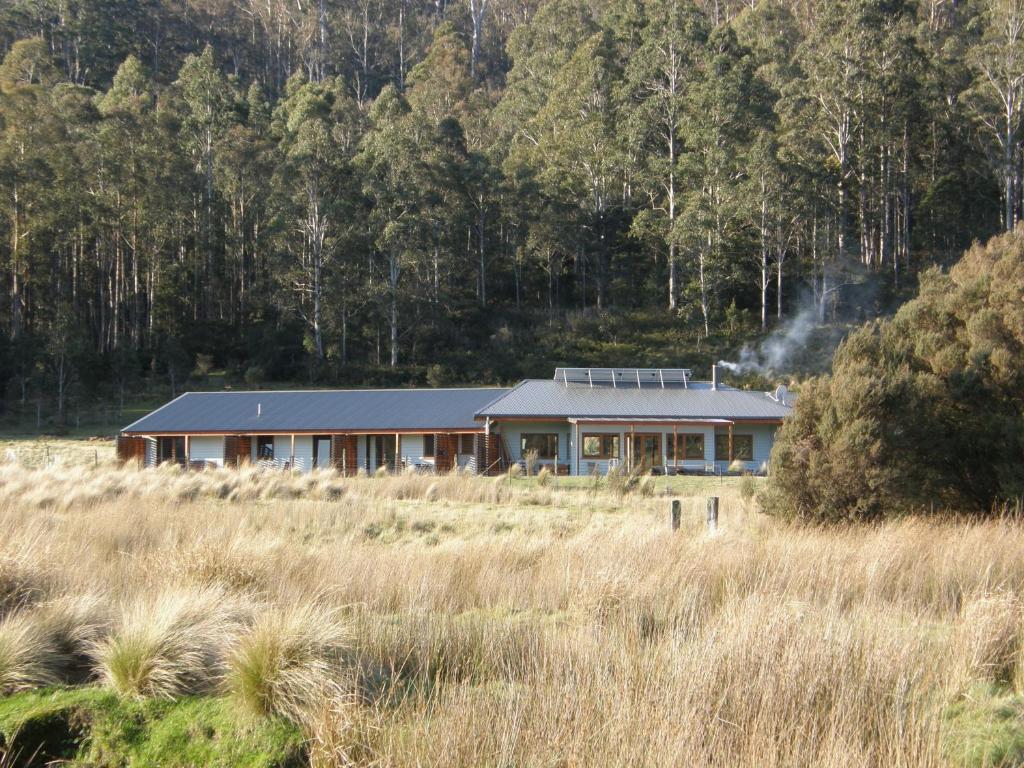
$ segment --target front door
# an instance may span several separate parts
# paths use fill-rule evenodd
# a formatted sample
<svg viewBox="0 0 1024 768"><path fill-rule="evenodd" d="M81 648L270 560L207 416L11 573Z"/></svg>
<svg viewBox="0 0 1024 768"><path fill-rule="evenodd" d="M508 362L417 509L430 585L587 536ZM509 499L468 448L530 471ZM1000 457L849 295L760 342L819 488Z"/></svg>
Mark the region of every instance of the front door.
<svg viewBox="0 0 1024 768"><path fill-rule="evenodd" d="M313 466L316 468L329 468L331 464L331 438L328 436L315 436L313 439Z"/></svg>
<svg viewBox="0 0 1024 768"><path fill-rule="evenodd" d="M641 467L648 469L662 465L661 434L656 434L637 433L629 435L629 440L631 444L631 455L633 467Z"/></svg>

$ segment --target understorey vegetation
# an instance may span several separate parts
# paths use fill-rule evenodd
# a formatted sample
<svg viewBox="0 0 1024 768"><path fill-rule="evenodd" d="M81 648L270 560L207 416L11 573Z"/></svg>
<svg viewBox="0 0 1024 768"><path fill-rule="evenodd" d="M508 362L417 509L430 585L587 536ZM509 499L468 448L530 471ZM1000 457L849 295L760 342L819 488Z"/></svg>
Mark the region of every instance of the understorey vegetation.
<svg viewBox="0 0 1024 768"><path fill-rule="evenodd" d="M935 269L922 275L919 295L903 306L892 319L873 322L849 336L836 352L832 373L803 385L794 413L780 429L770 463L771 482L763 501L772 513L816 521L871 520L893 514L917 513L998 514L1011 509L1020 514L1024 489L1024 234L1017 232L971 248L948 273Z"/></svg>
<svg viewBox="0 0 1024 768"><path fill-rule="evenodd" d="M365 766L595 765L618 766L999 766L1024 760L1024 529L1013 520L949 521L910 518L869 527L798 527L759 513L751 497L760 479L661 478L653 495L558 479L468 477L319 478L343 489L338 497L248 495L245 502L215 493L180 494L182 479L224 482L218 472L93 468L30 470L6 467L3 488L22 480L74 498L73 506L18 493L0 495L0 751L2 766L61 760L74 765ZM720 526L712 535L703 525L705 495L721 498ZM669 498L683 498L682 527L671 531ZM102 495L102 484L138 489ZM89 497L75 495L81 485L95 488Z"/></svg>

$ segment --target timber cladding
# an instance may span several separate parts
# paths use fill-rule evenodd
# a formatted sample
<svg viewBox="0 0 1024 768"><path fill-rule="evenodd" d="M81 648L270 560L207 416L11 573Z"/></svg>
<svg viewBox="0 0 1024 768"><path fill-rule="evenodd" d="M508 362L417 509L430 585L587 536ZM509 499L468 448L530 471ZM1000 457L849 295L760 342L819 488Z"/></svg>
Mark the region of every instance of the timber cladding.
<svg viewBox="0 0 1024 768"><path fill-rule="evenodd" d="M497 434L491 433L484 435L478 435L476 443L478 472L492 476L500 474L504 469L500 466L501 450L500 438Z"/></svg>
<svg viewBox="0 0 1024 768"><path fill-rule="evenodd" d="M252 447L252 438L249 436L243 436L229 435L224 438L224 466L238 466L250 462Z"/></svg>
<svg viewBox="0 0 1024 768"><path fill-rule="evenodd" d="M144 437L118 436L116 440L116 455L119 462L126 463L132 461L144 462L146 445Z"/></svg>
<svg viewBox="0 0 1024 768"><path fill-rule="evenodd" d="M436 435L435 441L435 465L437 473L449 472L454 469L459 448L459 434L443 433Z"/></svg>
<svg viewBox="0 0 1024 768"><path fill-rule="evenodd" d="M334 434L331 440L331 465L347 476L354 476L358 470L358 436L347 434Z"/></svg>

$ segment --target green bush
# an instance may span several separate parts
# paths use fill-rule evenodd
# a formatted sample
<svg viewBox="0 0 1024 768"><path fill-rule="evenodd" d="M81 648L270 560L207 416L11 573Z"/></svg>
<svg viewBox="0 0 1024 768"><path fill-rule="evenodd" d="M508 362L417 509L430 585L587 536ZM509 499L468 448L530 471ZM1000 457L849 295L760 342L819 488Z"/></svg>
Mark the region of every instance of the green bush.
<svg viewBox="0 0 1024 768"><path fill-rule="evenodd" d="M918 297L904 305L893 319L870 323L850 336L836 351L832 375L812 380L802 389L793 415L780 429L770 463L770 481L761 501L767 512L816 521L867 520L908 512L990 513L1001 503L1024 495L1024 351L1024 236L1015 234L996 238L985 247L974 246L947 275L935 268L923 274Z"/></svg>
<svg viewBox="0 0 1024 768"><path fill-rule="evenodd" d="M744 502L749 502L757 495L757 483L753 476L748 473L742 476L739 485L739 491L741 498Z"/></svg>
<svg viewBox="0 0 1024 768"><path fill-rule="evenodd" d="M608 489L621 495L625 495L637 490L644 492L643 481L647 471L643 465L636 466L628 470L623 463L619 465L609 470L606 476L606 480ZM653 484L650 491L653 493Z"/></svg>

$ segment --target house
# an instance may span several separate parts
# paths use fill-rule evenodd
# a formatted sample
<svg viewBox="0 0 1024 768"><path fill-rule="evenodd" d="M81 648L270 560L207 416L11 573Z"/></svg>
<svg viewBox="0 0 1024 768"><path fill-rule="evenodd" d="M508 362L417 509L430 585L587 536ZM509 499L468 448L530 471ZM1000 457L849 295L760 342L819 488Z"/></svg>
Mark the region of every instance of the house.
<svg viewBox="0 0 1024 768"><path fill-rule="evenodd" d="M346 473L412 467L428 471L449 471L456 467L487 474L504 471L510 464L530 461L564 475L604 474L616 467L647 469L655 473L765 471L777 428L791 411L792 398L782 386L774 394L737 389L720 383L716 366L709 381L694 381L689 369L559 368L552 379L526 379L510 389L494 388L225 392L186 393L122 430L118 443L118 456L150 466L169 461L196 466L256 463L303 470L331 465Z"/></svg>

